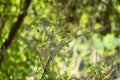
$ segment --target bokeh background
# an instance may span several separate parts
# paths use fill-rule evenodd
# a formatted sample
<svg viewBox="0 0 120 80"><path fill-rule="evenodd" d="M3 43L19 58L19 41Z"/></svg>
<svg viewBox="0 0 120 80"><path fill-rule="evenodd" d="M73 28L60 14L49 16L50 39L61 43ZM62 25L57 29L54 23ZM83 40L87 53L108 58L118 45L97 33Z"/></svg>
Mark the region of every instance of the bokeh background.
<svg viewBox="0 0 120 80"><path fill-rule="evenodd" d="M120 58L120 0L0 0L0 58L0 80L119 80L120 76L120 61L119 56Z"/></svg>

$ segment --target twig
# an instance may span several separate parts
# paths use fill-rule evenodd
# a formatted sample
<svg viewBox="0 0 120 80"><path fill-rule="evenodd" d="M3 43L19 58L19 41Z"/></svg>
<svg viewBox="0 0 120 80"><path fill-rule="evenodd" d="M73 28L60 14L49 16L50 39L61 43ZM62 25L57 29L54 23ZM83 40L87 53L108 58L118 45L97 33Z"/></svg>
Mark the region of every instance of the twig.
<svg viewBox="0 0 120 80"><path fill-rule="evenodd" d="M116 68L115 67L117 66L113 65L110 70L108 70L105 74L106 78L110 78L110 77L115 70Z"/></svg>
<svg viewBox="0 0 120 80"><path fill-rule="evenodd" d="M56 45L56 49L50 52L50 56L49 57L43 70L42 76L41 76L40 80L44 80L45 75L49 66L50 62L55 55L56 55L56 51L57 51L63 47L63 44L66 42L61 41L60 43ZM71 40L70 39L70 41L71 41ZM69 42L69 41L68 40L68 42Z"/></svg>
<svg viewBox="0 0 120 80"><path fill-rule="evenodd" d="M90 80L92 77L94 73L93 73L89 75L88 76L86 80Z"/></svg>

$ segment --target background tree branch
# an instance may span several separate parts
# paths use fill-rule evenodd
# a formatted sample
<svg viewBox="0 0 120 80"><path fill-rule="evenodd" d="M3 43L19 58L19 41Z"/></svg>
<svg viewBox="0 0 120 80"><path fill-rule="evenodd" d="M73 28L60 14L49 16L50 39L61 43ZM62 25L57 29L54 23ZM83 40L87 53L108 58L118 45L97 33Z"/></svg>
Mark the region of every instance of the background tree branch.
<svg viewBox="0 0 120 80"><path fill-rule="evenodd" d="M31 2L31 0L26 0L25 2L23 11L19 11L21 12L19 13L17 21L16 21L11 30L8 37L2 45L1 50L6 51L12 42L12 41L14 37L18 31L24 19L27 14L27 11L29 6ZM4 58L4 56L1 52L0 55L0 65L3 60Z"/></svg>

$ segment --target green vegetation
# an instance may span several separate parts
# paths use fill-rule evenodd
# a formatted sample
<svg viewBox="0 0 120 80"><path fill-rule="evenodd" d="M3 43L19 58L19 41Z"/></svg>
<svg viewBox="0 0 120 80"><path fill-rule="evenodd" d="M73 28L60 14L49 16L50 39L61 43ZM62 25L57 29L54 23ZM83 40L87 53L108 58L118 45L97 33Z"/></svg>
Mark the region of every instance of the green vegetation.
<svg viewBox="0 0 120 80"><path fill-rule="evenodd" d="M119 80L120 78L120 20L120 0L0 0L0 80Z"/></svg>

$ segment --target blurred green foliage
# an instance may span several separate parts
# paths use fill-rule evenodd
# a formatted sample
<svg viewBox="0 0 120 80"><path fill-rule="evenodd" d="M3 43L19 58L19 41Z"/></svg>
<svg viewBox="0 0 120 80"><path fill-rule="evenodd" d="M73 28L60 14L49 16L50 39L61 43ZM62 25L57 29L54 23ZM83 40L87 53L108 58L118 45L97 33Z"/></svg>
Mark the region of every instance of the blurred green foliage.
<svg viewBox="0 0 120 80"><path fill-rule="evenodd" d="M114 80L120 78L120 58L119 60L120 54L120 0L32 0L28 10L28 13L22 23L10 46L7 51L1 50L0 55L4 55L4 59L0 65L0 80L107 80L111 79ZM0 48L8 37L8 36L14 25L17 20L19 14L24 12L25 0L0 0Z"/></svg>

